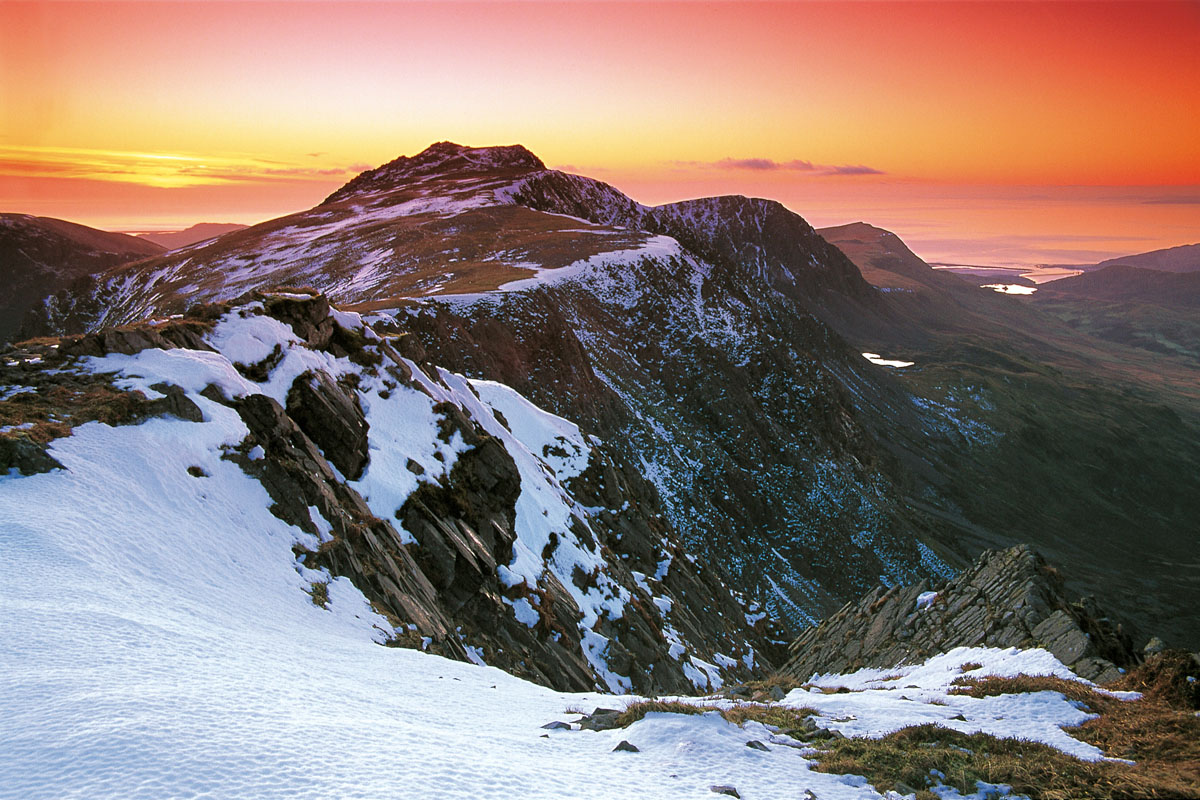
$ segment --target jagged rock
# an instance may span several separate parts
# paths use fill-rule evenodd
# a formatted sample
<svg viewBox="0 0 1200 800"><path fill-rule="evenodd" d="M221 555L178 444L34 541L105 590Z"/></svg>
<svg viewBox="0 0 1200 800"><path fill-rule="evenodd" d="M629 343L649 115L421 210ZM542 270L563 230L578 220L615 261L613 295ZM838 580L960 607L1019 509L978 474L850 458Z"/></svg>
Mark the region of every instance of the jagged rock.
<svg viewBox="0 0 1200 800"><path fill-rule="evenodd" d="M626 752L637 753L641 750L626 740L622 740L613 750L612 752Z"/></svg>
<svg viewBox="0 0 1200 800"><path fill-rule="evenodd" d="M717 794L725 795L737 798L741 797L739 792L734 786L728 785L714 785L710 787L710 791Z"/></svg>
<svg viewBox="0 0 1200 800"><path fill-rule="evenodd" d="M746 742L746 747L764 752L769 752L770 748L759 740L751 740Z"/></svg>
<svg viewBox="0 0 1200 800"><path fill-rule="evenodd" d="M1006 550L985 552L973 566L934 591L926 581L909 587L876 588L856 603L850 603L819 625L804 632L790 647L792 656L781 673L801 681L816 673L845 672L864 667L888 667L915 662L958 646L1043 647L1083 677L1093 680L1110 680L1120 675L1118 669L1139 662L1128 633L1102 616L1093 601L1068 602L1059 573L1026 544Z"/></svg>
<svg viewBox="0 0 1200 800"><path fill-rule="evenodd" d="M560 721L553 721L540 727L543 729L550 730L570 730L572 726L568 723Z"/></svg>
<svg viewBox="0 0 1200 800"><path fill-rule="evenodd" d="M438 601L437 592L408 551L396 529L387 521L376 518L360 495L337 479L318 448L273 398L254 393L233 403L251 433L244 446L261 446L267 455L260 461L237 459L245 470L257 476L273 501L272 514L308 532L317 533L308 508L314 505L333 526L334 540L309 559L309 566L327 566L334 575L347 575L382 612L415 625L420 632L434 639L434 651L465 659L466 653L454 632L454 627Z"/></svg>
<svg viewBox="0 0 1200 800"><path fill-rule="evenodd" d="M359 480L368 460L368 425L356 394L345 391L325 372L309 372L297 376L287 395L287 412L299 426L321 449L330 462L349 480Z"/></svg>
<svg viewBox="0 0 1200 800"><path fill-rule="evenodd" d="M203 334L209 326L206 321L194 319L174 320L160 326L140 325L112 328L65 339L60 346L60 352L65 356L89 356L100 357L112 353L131 355L152 348L167 350L177 348L211 351L212 347L204 341Z"/></svg>

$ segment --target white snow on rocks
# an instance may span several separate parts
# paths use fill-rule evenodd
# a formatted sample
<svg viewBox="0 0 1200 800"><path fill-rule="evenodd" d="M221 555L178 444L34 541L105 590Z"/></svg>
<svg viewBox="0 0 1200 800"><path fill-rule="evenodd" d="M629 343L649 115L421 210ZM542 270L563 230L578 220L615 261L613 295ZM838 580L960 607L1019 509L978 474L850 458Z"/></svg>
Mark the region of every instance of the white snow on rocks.
<svg viewBox="0 0 1200 800"><path fill-rule="evenodd" d="M917 609L927 609L931 607L938 597L938 593L933 591L928 591L920 594L917 598L916 605Z"/></svg>
<svg viewBox="0 0 1200 800"><path fill-rule="evenodd" d="M578 476L586 469L591 449L576 424L540 409L508 386L493 381L471 380L471 385L485 404L502 415L514 437L553 469L555 476L562 480Z"/></svg>
<svg viewBox="0 0 1200 800"><path fill-rule="evenodd" d="M1048 675L1093 685L1074 674L1045 649L1030 650L958 647L918 665L884 669L865 669L845 675L814 676L809 683L811 689L795 689L786 696L786 705L815 708L828 722L828 727L850 736L880 737L909 726L930 723L965 733L981 732L1001 738L1017 738L1045 743L1083 760L1101 760L1104 754L1096 747L1072 738L1061 728L1079 725L1093 717L1061 694L1050 691L979 698L951 693L953 681L965 675L978 678L989 676ZM820 689L849 688L849 693L825 694ZM1126 700L1138 698L1137 693L1109 693Z"/></svg>
<svg viewBox="0 0 1200 800"><path fill-rule="evenodd" d="M915 362L892 359L886 359L875 353L863 352L862 356L873 364L880 366L896 368L903 368L913 366Z"/></svg>

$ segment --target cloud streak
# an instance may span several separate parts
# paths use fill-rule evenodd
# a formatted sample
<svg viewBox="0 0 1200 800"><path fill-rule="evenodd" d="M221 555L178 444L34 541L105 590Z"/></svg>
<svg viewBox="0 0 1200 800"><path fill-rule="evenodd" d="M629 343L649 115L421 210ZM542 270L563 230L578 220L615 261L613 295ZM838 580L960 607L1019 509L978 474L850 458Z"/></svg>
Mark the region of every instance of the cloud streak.
<svg viewBox="0 0 1200 800"><path fill-rule="evenodd" d="M251 157L204 156L72 148L0 146L0 174L28 178L66 178L137 184L161 188L180 188L221 185L299 181L325 181L336 178L347 178L364 169L363 165L337 166L307 166Z"/></svg>
<svg viewBox="0 0 1200 800"><path fill-rule="evenodd" d="M864 165L824 165L801 159L782 161L759 157L741 158L727 157L716 161L673 161L674 165L681 168L762 172L779 172L788 171L805 173L815 176L843 176L882 175L887 173L879 169Z"/></svg>

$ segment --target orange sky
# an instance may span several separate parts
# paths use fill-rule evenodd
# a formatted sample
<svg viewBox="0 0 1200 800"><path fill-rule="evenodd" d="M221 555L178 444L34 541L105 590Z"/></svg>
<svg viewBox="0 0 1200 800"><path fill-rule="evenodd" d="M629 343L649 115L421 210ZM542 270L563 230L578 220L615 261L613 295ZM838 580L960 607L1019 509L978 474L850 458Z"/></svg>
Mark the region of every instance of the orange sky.
<svg viewBox="0 0 1200 800"><path fill-rule="evenodd" d="M203 220L251 222L312 205L358 170L446 139L472 144L523 142L548 162L610 181L647 203L728 191L777 197L819 225L859 218L913 225L927 241L1029 235L1052 222L1059 237L1115 236L1162 246L1200 239L1200 3L969 3L515 4L0 3L0 210L48 214L106 227L172 226ZM1140 212L1113 213L1115 199L1123 197ZM1027 215L1043 196L1046 213Z"/></svg>

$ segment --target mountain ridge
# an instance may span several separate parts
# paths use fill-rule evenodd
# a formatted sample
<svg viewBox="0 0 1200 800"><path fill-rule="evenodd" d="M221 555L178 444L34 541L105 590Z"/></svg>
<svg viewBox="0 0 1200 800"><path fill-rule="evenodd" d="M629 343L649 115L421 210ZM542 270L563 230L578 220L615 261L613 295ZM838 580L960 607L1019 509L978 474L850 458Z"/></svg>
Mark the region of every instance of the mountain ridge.
<svg viewBox="0 0 1200 800"><path fill-rule="evenodd" d="M314 286L341 307L367 313L387 310L439 365L459 374L509 385L551 413L576 421L606 442L690 551L725 563L738 588L794 634L884 579L902 584L946 576L984 550L1031 540L1056 560L1072 558L1086 529L1089 544L1072 573L1080 583L1114 581L1142 625L1174 635L1193 636L1172 606L1188 596L1183 575L1131 567L1135 559L1178 560L1196 472L1187 390L1170 387L1170 405L1127 387L1148 363L1134 352L1101 350L1022 303L928 269L894 236L877 256L909 258L907 276L868 263L863 269L799 217L775 202L730 196L647 208L600 181L541 168L520 149L500 157L449 143L398 161L320 206L122 270L49 302L47 329L104 326L154 313L161 319L200 301L229 299L276 285ZM1155 496L1154 545L1132 560L1120 543L1144 497ZM872 268L910 282L911 291L886 291L862 278ZM902 373L866 361L864 351L911 363ZM1103 471L1116 454L1138 469ZM1159 369L1162 381L1178 381L1178 372Z"/></svg>

